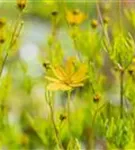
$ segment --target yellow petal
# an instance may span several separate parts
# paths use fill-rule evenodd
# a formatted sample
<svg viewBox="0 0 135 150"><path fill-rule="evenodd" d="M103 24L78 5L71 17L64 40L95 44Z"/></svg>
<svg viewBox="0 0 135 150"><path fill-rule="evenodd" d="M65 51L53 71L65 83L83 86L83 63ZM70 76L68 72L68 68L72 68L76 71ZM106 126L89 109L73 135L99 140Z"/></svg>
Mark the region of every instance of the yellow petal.
<svg viewBox="0 0 135 150"><path fill-rule="evenodd" d="M75 15L75 20L76 24L81 24L86 18L86 17L83 13L79 13L76 17Z"/></svg>
<svg viewBox="0 0 135 150"><path fill-rule="evenodd" d="M47 87L48 90L55 91L60 90L64 91L71 90L71 87L61 83L50 83Z"/></svg>
<svg viewBox="0 0 135 150"><path fill-rule="evenodd" d="M83 77L78 80L77 79L71 82L74 84L77 84L81 82L82 82L88 78L88 76L85 76Z"/></svg>
<svg viewBox="0 0 135 150"><path fill-rule="evenodd" d="M75 20L73 15L71 11L67 11L66 14L66 18L68 22L68 23L73 24L75 23Z"/></svg>
<svg viewBox="0 0 135 150"><path fill-rule="evenodd" d="M52 77L46 76L45 75L45 79L46 79L52 82L58 82L56 83L61 82L59 80Z"/></svg>
<svg viewBox="0 0 135 150"><path fill-rule="evenodd" d="M74 83L69 85L74 88L77 87L81 87L85 85L82 83Z"/></svg>
<svg viewBox="0 0 135 150"><path fill-rule="evenodd" d="M75 58L71 57L66 61L66 67L65 65L67 76L68 74L68 77L72 75L74 70L73 61L74 63Z"/></svg>
<svg viewBox="0 0 135 150"><path fill-rule="evenodd" d="M67 76L65 72L62 67L58 66L54 68L52 66L52 70L54 74L57 78L61 80L66 80L64 79L68 77Z"/></svg>
<svg viewBox="0 0 135 150"><path fill-rule="evenodd" d="M84 64L82 64L78 70L79 71L75 72L71 78L72 83L77 83L82 81L86 78L87 66Z"/></svg>

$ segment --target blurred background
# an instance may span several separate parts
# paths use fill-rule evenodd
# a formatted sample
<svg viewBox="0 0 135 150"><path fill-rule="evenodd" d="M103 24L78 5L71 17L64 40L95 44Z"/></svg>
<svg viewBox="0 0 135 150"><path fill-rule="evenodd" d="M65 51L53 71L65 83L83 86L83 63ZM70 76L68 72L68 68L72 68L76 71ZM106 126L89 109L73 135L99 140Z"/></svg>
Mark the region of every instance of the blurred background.
<svg viewBox="0 0 135 150"><path fill-rule="evenodd" d="M68 56L72 56L76 55L75 48L72 40L69 35L68 26L63 18L61 2L50 0L28 0L26 7L23 14L21 18L24 22L22 30L17 43L10 54L7 60L2 76L0 90L0 96L1 104L4 104L5 114L8 110L8 117L3 120L5 125L7 121L11 125L13 130L4 131L5 135L11 136L13 140L9 141L4 137L0 137L1 138L8 143L10 148L16 149L20 146L11 143L18 143L17 138L22 131L28 135L24 138L23 136L24 144L27 143L27 137L36 139L32 142L31 140L29 148L34 148L43 149L43 145L40 139L42 139L42 135L38 135L31 126L33 125L31 120L29 124L24 116L24 112L28 112L33 116L34 116L37 124L34 126L40 126L42 131L41 123L46 130L46 138L44 143L51 149L51 145L54 145L54 140L51 139L52 131L48 130L50 124L46 121L44 124L44 120L48 115L48 107L45 101L45 84L44 82L45 70L42 64L48 60L46 52L47 52L49 48L50 36L52 35L53 21L52 12L56 11L60 12L60 16L58 25L57 30L57 38L60 42L60 46L58 43L58 50L62 51L62 56L65 60ZM74 1L70 0L65 0L66 7L70 10L78 9L86 14L87 14L87 20L79 27L83 30L90 30L91 32L95 32L91 23L93 19L100 21L97 8L96 1L83 0L79 0ZM119 2L115 1L105 0L100 0L99 3L100 9L103 16L104 21L109 21L108 25L110 36L111 37L112 30L115 29L115 33L120 31L117 27L119 23ZM11 32L13 28L17 18L19 11L17 7L16 0L0 0L0 18L6 18L7 29L5 39L6 41L6 35ZM123 21L123 29L127 30L131 33L133 37L135 36L134 32L135 22L135 12L134 10L135 2L130 0L121 0L122 13L121 17ZM104 68L104 72L108 77L109 84L115 80L112 72L108 69L112 64L106 58L103 63L106 64ZM88 121L86 118L91 118L89 117L87 108L84 113L86 116L82 120L81 115L84 109L86 103L82 104L81 101L75 102L78 111L78 108L81 103L82 109L75 114L79 114L80 122L84 119L85 124L89 124L90 120ZM63 100L67 98L63 93L59 92L55 97L56 109L60 110L62 108L58 107L64 104ZM91 129L86 127L84 131L82 131L83 126L77 129L76 121L73 127L76 130L74 134L81 138L85 141L85 137L80 137L82 136L81 131L87 136L87 132ZM118 94L113 94L108 90L108 94L114 101L115 105L117 105ZM101 25L97 28L97 32L101 32L102 28ZM57 61L59 57L56 52L55 56ZM64 136L65 144L67 137ZM114 87L115 91L118 89ZM50 140L49 144L46 143Z"/></svg>

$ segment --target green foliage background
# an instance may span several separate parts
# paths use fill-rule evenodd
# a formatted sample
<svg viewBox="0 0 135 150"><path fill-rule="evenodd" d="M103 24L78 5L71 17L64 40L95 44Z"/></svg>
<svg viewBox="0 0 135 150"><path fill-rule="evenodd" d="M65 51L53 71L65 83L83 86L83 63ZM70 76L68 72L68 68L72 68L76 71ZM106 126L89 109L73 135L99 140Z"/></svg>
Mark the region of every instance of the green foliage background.
<svg viewBox="0 0 135 150"><path fill-rule="evenodd" d="M21 13L15 1L0 2L1 11L0 18L0 149L12 149L16 150L33 149L39 149L52 150L63 149L72 150L95 149L99 146L103 149L126 149L135 149L135 135L134 131L135 117L135 113L134 109L135 105L135 92L134 88L135 80L135 60L134 56L135 52L134 36L135 24L135 17L134 2L122 1L116 2L110 1L106 2L102 1L82 1L78 2L68 1L50 1L44 0L38 1L35 0L26 2L26 8ZM71 93L70 108L71 129L69 132L68 121L68 115L65 109L68 97L65 91L48 92L46 89L47 83L45 79L45 75L52 75L50 65L63 65L70 56L76 57L75 68L84 63L88 66L87 79L83 87L74 89ZM65 13L65 8L71 11L75 9L86 14L86 20L78 25L71 25L67 23ZM31 35L32 39L29 39L29 30L35 33ZM2 18L6 18L5 24L2 26L3 21ZM93 20L97 20L97 24L93 26ZM33 47L24 47L28 44L32 44ZM56 16L52 15L52 12L58 12ZM39 33L44 37L41 40ZM43 29L44 33L40 30L40 26ZM36 55L33 53L36 47ZM32 51L25 51L29 48ZM23 55L24 49L26 54Z"/></svg>

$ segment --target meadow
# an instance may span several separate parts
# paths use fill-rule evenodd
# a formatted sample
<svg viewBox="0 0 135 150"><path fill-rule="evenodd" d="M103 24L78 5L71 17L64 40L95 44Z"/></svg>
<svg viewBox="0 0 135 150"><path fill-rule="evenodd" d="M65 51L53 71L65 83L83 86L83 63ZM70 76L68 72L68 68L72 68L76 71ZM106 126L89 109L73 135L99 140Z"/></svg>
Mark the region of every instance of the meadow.
<svg viewBox="0 0 135 150"><path fill-rule="evenodd" d="M131 0L78 0L80 1L66 0L1 0L0 3L0 149L3 150L135 150L135 33L135 2Z"/></svg>

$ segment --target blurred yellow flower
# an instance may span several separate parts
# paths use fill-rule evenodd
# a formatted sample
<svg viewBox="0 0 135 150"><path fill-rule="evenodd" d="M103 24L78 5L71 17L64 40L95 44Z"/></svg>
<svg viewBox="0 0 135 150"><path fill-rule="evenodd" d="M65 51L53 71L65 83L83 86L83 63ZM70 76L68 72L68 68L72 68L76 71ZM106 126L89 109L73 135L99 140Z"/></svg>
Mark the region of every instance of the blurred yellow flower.
<svg viewBox="0 0 135 150"><path fill-rule="evenodd" d="M72 88L80 87L84 85L83 82L87 77L86 75L87 71L87 66L85 64L81 64L77 71L76 72L74 67L73 60L74 62L73 58L69 58L66 62L65 66L65 70L64 68L60 66L52 67L53 74L55 75L55 78L47 76L45 78L51 82L47 87L48 90L56 91L57 90L65 90L63 91L74 89Z"/></svg>
<svg viewBox="0 0 135 150"><path fill-rule="evenodd" d="M66 11L66 18L69 24L74 25L78 25L82 23L87 17L86 14L77 9L70 11Z"/></svg>

